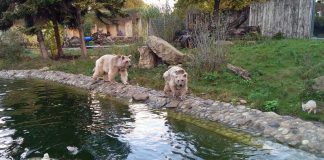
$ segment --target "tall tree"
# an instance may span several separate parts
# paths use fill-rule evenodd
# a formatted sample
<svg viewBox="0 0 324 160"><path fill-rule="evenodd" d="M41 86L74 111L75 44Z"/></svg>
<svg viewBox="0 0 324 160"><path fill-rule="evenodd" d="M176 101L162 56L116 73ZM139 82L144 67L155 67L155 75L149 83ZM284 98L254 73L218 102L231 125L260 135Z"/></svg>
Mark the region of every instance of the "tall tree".
<svg viewBox="0 0 324 160"><path fill-rule="evenodd" d="M219 13L220 7L220 1L222 0L214 0L214 8L213 9L214 15Z"/></svg>
<svg viewBox="0 0 324 160"><path fill-rule="evenodd" d="M61 58L63 55L62 42L60 36L59 26L58 25L64 21L64 17L65 15L61 8L61 4L65 1L68 1L66 0L37 0L39 1L31 0L17 0L19 4L15 14L18 15L23 15L32 16L34 20L34 24L38 24L41 30L48 21L51 21L53 25L53 29L55 34L56 50L57 50L56 57L53 58ZM38 36L38 40L42 40L43 38ZM35 35L40 35L39 33ZM43 23L38 23L41 22Z"/></svg>
<svg viewBox="0 0 324 160"><path fill-rule="evenodd" d="M27 1L17 0L13 0L11 1L1 1L0 4L0 30L6 30L13 26L14 22L15 21L19 19L25 19L26 24L26 28L25 33L30 34L35 34L37 35L37 39L40 47L40 52L43 58L44 59L48 59L48 52L45 45L44 41L44 37L42 31L41 32L42 27L39 25L35 25L36 21L41 22L44 20L44 16L38 12L37 11L37 7L34 6L34 4L27 3Z"/></svg>
<svg viewBox="0 0 324 160"><path fill-rule="evenodd" d="M11 2L7 1L0 1L0 30L7 30L13 25L13 21L10 16L9 17L7 11L12 11L14 10L14 6L9 3Z"/></svg>
<svg viewBox="0 0 324 160"><path fill-rule="evenodd" d="M66 18L66 22L65 24L72 28L77 28L79 32L80 41L81 45L81 49L82 57L86 58L88 56L85 43L84 36L84 15L88 13L89 12L95 12L97 17L100 19L104 18L108 18L108 19L122 14L121 9L123 7L124 3L125 0L73 0L66 3L65 3L63 7L68 15Z"/></svg>
<svg viewBox="0 0 324 160"><path fill-rule="evenodd" d="M38 44L39 42L39 47L42 58L46 60L49 59L48 52L48 50L45 44L44 35L42 31L42 24L40 23L43 23L41 19L43 18L36 15L32 15L34 16L26 16L25 19L26 26L25 33L32 35L35 35L36 33Z"/></svg>
<svg viewBox="0 0 324 160"><path fill-rule="evenodd" d="M34 17L34 22L39 17L42 17L43 25L49 21L53 22L53 28L55 33L56 45L58 53L57 54L59 59L63 54L62 45L58 24L65 24L70 27L74 27L79 30L82 56L87 58L86 48L84 38L83 17L87 12L92 11L96 11L98 18L103 18L101 17L110 18L122 13L121 10L124 4L124 0L4 0L0 2L0 29L7 29L11 27L14 21L20 19L24 19L27 17ZM44 38L38 36L38 41L42 41ZM40 31L35 35L41 36ZM34 24L36 23L29 23Z"/></svg>
<svg viewBox="0 0 324 160"><path fill-rule="evenodd" d="M55 18L53 18L52 21L54 31L55 35L55 38L57 50L57 54L58 58L62 57L63 55L63 51L61 39L60 34L59 25L59 21Z"/></svg>

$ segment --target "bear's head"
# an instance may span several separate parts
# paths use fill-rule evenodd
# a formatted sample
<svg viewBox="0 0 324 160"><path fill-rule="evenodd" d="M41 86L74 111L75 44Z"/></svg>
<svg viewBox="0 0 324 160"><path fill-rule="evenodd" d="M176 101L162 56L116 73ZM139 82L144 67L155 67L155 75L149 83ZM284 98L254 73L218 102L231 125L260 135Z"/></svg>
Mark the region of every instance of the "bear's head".
<svg viewBox="0 0 324 160"><path fill-rule="evenodd" d="M187 73L183 70L178 70L180 71L176 71L176 73L175 82L176 86L182 88L180 87L185 87L187 84Z"/></svg>
<svg viewBox="0 0 324 160"><path fill-rule="evenodd" d="M132 66L131 61L131 55L127 56L120 56L119 54L118 59L118 66L121 68L126 69L131 67Z"/></svg>

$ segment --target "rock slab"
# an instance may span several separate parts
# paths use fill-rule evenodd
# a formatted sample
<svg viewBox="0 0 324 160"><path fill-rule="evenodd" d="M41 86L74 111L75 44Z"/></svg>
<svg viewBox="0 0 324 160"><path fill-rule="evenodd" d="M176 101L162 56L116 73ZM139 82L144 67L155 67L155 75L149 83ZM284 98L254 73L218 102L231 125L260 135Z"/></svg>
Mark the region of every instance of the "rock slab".
<svg viewBox="0 0 324 160"><path fill-rule="evenodd" d="M149 95L144 93L137 93L139 94L135 94L132 96L133 100L141 102L143 102L149 99Z"/></svg>
<svg viewBox="0 0 324 160"><path fill-rule="evenodd" d="M141 46L143 47L138 48L138 50L140 54L139 62L138 67L141 68L148 68L146 69L154 68L157 64L157 58L158 58L153 51L146 46Z"/></svg>
<svg viewBox="0 0 324 160"><path fill-rule="evenodd" d="M170 65L175 65L183 63L185 59L185 55L178 50L170 44L164 40L155 36L149 36L147 41L147 45L158 57L162 59L162 61Z"/></svg>

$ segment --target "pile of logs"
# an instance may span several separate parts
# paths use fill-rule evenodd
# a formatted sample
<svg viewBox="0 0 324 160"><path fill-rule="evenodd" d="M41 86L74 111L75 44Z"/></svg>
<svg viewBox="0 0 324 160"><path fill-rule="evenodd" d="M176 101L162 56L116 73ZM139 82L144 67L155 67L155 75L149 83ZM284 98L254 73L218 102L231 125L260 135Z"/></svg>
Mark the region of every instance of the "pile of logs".
<svg viewBox="0 0 324 160"><path fill-rule="evenodd" d="M110 36L110 33L104 33L101 31L97 31L99 32L96 32L91 35L95 44L100 45L104 45L113 44L114 42Z"/></svg>

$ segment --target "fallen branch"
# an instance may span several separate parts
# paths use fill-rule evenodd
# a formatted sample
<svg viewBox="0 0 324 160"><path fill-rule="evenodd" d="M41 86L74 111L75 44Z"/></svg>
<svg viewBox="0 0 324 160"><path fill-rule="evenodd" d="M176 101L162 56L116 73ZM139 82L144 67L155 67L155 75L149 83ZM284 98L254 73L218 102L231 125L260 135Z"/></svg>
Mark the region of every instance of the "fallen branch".
<svg viewBox="0 0 324 160"><path fill-rule="evenodd" d="M242 68L235 66L231 64L227 64L227 68L233 72L239 75L246 80L251 80L251 74L246 70Z"/></svg>

